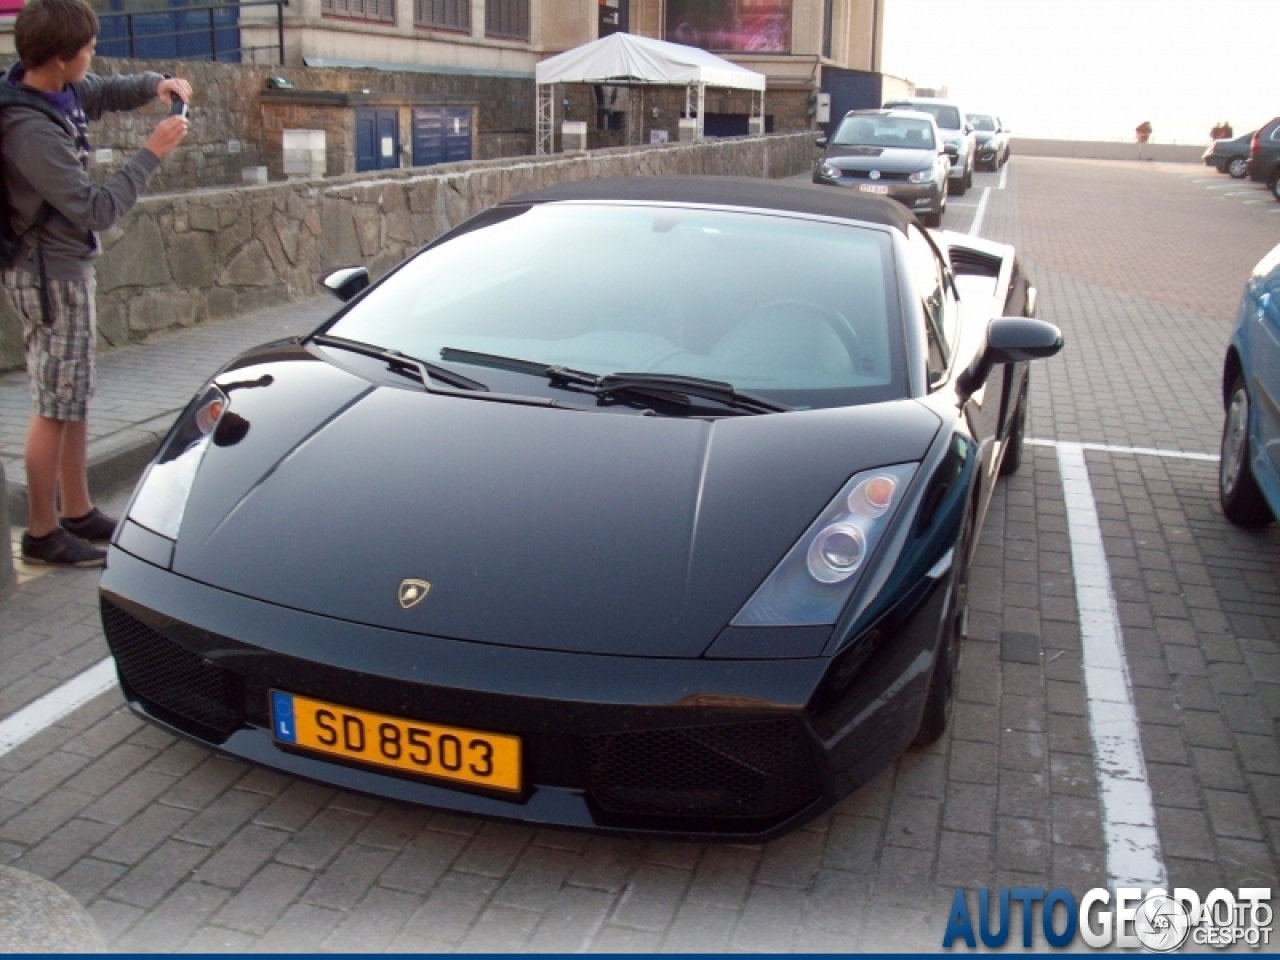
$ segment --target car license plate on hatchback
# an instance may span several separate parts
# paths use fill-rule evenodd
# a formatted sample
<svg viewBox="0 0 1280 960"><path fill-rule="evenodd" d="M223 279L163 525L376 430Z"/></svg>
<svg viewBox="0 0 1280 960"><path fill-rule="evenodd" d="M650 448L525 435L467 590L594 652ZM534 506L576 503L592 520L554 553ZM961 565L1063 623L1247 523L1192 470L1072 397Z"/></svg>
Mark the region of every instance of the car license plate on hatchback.
<svg viewBox="0 0 1280 960"><path fill-rule="evenodd" d="M861 184L860 190L867 193L884 195L889 193L888 186L880 184Z"/></svg>
<svg viewBox="0 0 1280 960"><path fill-rule="evenodd" d="M521 743L518 737L417 722L320 701L272 689L271 694L272 732L277 742L344 759L476 786L512 792L521 790Z"/></svg>

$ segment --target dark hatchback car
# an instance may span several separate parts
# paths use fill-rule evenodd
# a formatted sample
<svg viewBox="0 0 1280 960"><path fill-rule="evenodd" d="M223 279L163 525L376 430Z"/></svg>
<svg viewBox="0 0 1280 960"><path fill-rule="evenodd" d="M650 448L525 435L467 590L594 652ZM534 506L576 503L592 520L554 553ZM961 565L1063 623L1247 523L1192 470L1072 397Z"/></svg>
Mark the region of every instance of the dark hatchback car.
<svg viewBox="0 0 1280 960"><path fill-rule="evenodd" d="M914 212L929 226L940 226L947 199L947 180L950 164L934 120L930 114L888 110L861 110L847 113L830 141L820 135L815 142L824 149L824 158L814 166L813 180L815 184L844 187L868 194L886 196L899 202Z"/></svg>
<svg viewBox="0 0 1280 960"><path fill-rule="evenodd" d="M1264 183L1269 187L1276 199L1280 201L1280 117L1276 117L1253 133L1250 141L1249 164L1249 176L1252 181Z"/></svg>
<svg viewBox="0 0 1280 960"><path fill-rule="evenodd" d="M1010 154L1010 132L998 116L987 114L967 114L967 120L973 128L976 145L975 167L997 171L1007 162Z"/></svg>
<svg viewBox="0 0 1280 960"><path fill-rule="evenodd" d="M1221 173L1225 173L1236 179L1241 179L1248 175L1250 147L1254 131L1250 132L1234 138L1214 140L1202 155L1204 164L1212 167Z"/></svg>
<svg viewBox="0 0 1280 960"><path fill-rule="evenodd" d="M257 347L216 373L180 416L131 498L100 584L103 621L128 703L148 720L226 754L331 785L440 808L536 823L640 834L758 838L788 830L838 801L913 743L937 739L946 727L965 615L969 566L996 478L1019 462L1027 413L1028 361L1060 349L1058 329L1030 318L1035 298L1010 247L941 233L934 239L898 204L845 191L745 179L638 177L567 184L508 200L459 225L371 287L362 268L339 270L326 283L348 302L314 334ZM607 266L606 296L583 295L584 265Z"/></svg>

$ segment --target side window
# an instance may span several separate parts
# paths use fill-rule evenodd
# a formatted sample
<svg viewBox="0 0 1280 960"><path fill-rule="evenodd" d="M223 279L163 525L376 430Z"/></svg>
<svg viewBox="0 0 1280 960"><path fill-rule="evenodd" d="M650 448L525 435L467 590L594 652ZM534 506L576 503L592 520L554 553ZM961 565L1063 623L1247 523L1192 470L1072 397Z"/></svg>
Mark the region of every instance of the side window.
<svg viewBox="0 0 1280 960"><path fill-rule="evenodd" d="M913 285L921 301L926 320L926 329L929 345L929 378L931 384L945 375L954 344L949 335L954 335L954 303L949 294L943 269L932 247L919 229L913 225L909 228L910 267Z"/></svg>

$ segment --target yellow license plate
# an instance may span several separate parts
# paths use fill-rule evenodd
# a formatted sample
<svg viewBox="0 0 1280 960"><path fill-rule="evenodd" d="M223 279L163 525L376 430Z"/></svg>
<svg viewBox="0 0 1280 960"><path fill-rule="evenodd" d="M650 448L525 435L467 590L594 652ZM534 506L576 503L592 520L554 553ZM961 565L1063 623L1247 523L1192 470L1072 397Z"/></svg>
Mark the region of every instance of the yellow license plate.
<svg viewBox="0 0 1280 960"><path fill-rule="evenodd" d="M401 771L493 789L514 792L521 790L521 745L518 737L417 722L324 702L275 690L271 694L273 737L278 742L337 757Z"/></svg>
<svg viewBox="0 0 1280 960"><path fill-rule="evenodd" d="M887 185L861 184L860 187L861 192L883 195L890 193Z"/></svg>

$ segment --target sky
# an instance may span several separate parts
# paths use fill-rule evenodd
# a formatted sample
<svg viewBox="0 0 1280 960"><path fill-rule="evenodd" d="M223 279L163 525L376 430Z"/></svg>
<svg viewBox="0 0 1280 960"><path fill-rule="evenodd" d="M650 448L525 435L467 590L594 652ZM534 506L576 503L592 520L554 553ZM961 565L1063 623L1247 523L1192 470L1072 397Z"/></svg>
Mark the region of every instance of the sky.
<svg viewBox="0 0 1280 960"><path fill-rule="evenodd" d="M882 0L886 4L882 70L923 87L945 86L967 112L998 114L1017 135L1071 139L1133 140L1135 126L1146 119L1153 126L1153 142L1206 143L1216 122L1229 120L1237 136L1254 129L1280 113L1280 0Z"/></svg>

